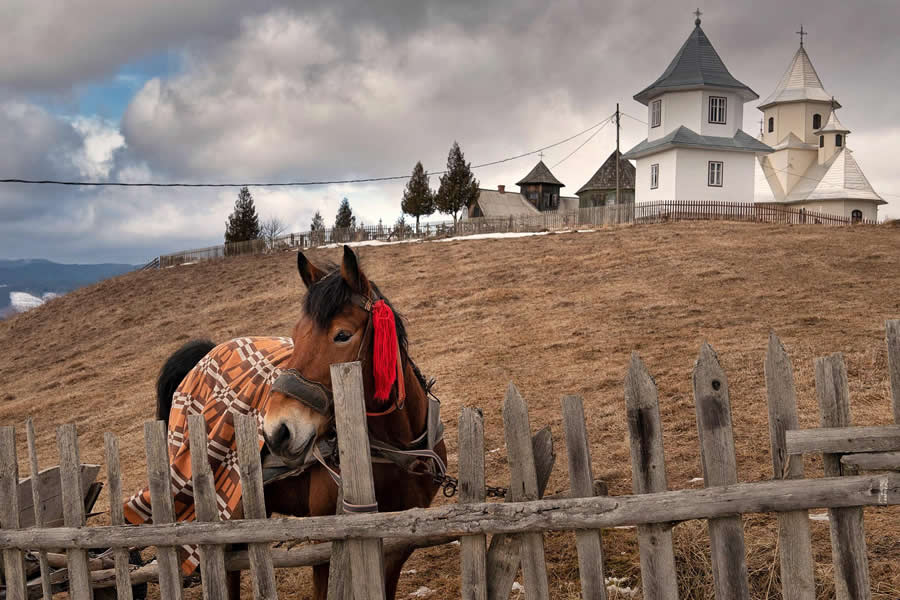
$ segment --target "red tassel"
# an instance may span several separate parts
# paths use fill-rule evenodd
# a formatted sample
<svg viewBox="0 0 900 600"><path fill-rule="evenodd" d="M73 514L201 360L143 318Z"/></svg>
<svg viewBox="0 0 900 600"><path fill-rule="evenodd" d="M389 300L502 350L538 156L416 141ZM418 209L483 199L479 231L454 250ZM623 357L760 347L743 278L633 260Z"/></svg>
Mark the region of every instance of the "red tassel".
<svg viewBox="0 0 900 600"><path fill-rule="evenodd" d="M383 300L379 300L373 305L372 314L374 329L374 365L373 369L375 384L375 399L386 403L390 398L390 394L397 376L397 362L398 344L395 320L392 310Z"/></svg>

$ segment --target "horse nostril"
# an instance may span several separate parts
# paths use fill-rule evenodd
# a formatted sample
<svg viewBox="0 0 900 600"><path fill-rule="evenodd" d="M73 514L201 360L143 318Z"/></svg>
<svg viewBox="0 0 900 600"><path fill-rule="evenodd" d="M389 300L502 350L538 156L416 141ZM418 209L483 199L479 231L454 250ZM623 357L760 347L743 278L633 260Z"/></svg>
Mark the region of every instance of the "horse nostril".
<svg viewBox="0 0 900 600"><path fill-rule="evenodd" d="M267 435L269 445L273 448L278 448L285 444L290 439L290 431L288 426L283 422L270 439Z"/></svg>

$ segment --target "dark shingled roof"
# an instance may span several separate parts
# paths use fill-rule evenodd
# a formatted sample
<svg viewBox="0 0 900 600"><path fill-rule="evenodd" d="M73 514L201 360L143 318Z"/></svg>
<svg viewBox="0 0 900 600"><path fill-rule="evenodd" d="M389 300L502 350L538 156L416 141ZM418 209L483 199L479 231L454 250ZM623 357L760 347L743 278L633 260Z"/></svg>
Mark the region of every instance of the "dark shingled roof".
<svg viewBox="0 0 900 600"><path fill-rule="evenodd" d="M565 187L551 172L541 159L535 166L525 177L516 184L520 186L526 184L550 184Z"/></svg>
<svg viewBox="0 0 900 600"><path fill-rule="evenodd" d="M655 82L634 96L635 100L645 105L654 97L667 91L676 91L680 89L694 89L704 86L732 89L746 101L755 99L759 97L753 90L733 77L728 70L698 23L665 71Z"/></svg>
<svg viewBox="0 0 900 600"><path fill-rule="evenodd" d="M594 174L576 193L578 195L588 191L597 190L612 190L616 188L616 151L613 151L602 165ZM620 158L619 163L620 165L619 170L620 188L626 190L635 188L635 168L628 159Z"/></svg>
<svg viewBox="0 0 900 600"><path fill-rule="evenodd" d="M672 147L682 147L764 153L773 152L772 148L738 129L734 137L705 136L698 134L684 126L680 127L664 137L652 141L644 140L622 156L632 160Z"/></svg>

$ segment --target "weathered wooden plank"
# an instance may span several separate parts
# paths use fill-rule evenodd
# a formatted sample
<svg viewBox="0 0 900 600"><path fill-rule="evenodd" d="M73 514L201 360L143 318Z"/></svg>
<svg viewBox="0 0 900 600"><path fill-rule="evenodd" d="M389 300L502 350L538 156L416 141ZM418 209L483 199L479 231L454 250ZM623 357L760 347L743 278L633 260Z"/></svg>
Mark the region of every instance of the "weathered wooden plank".
<svg viewBox="0 0 900 600"><path fill-rule="evenodd" d="M829 509L829 516L836 596L838 600L868 600L871 596L862 507ZM849 427L851 422L849 388L843 356L839 353L815 360L816 393L820 410L820 422L822 427ZM855 470L851 467L842 468L839 454L825 453L822 458L826 477L837 477Z"/></svg>
<svg viewBox="0 0 900 600"><path fill-rule="evenodd" d="M486 567L489 600L508 600L521 562L521 536L503 533L499 533L492 536L487 554ZM555 460L552 436L549 426L545 426L532 437L532 446L538 483L539 497L543 497ZM511 498L508 493L504 501L511 502ZM567 492L562 497L570 497Z"/></svg>
<svg viewBox="0 0 900 600"><path fill-rule="evenodd" d="M188 415L188 429L194 502L197 521L203 522L216 522L220 521L213 474L209 465L206 422L204 416L200 414ZM227 600L226 575L224 563L224 547L219 545L199 545L201 580L204 600Z"/></svg>
<svg viewBox="0 0 900 600"><path fill-rule="evenodd" d="M166 429L165 422L161 421L146 422L144 427L148 477L151 496L152 519L154 524L170 524L174 522L174 512L170 470L167 447ZM182 577L176 549L171 544L174 540L169 539L157 547L157 557L160 567L160 595L163 600L181 600L182 592Z"/></svg>
<svg viewBox="0 0 900 600"><path fill-rule="evenodd" d="M635 495L667 491L667 484L661 421L659 413L658 393L655 383L637 353L633 353L625 381L625 395L630 441L633 489ZM663 523L638 526L638 537L641 565L643 597L647 600L678 600L678 589L671 527Z"/></svg>
<svg viewBox="0 0 900 600"><path fill-rule="evenodd" d="M893 413L895 423L900 424L900 319L896 320L888 320L886 323L886 340L888 351L888 366L891 388Z"/></svg>
<svg viewBox="0 0 900 600"><path fill-rule="evenodd" d="M544 500L515 503L478 503L462 507L454 503L427 509L411 509L403 512L314 517L303 519L277 518L209 523L150 524L132 528L108 527L0 530L0 548L52 549L61 547L82 548L179 544L222 544L291 541L325 541L354 538L368 539L383 538L418 540L437 537L497 533L515 534L525 532L583 530L723 517L728 515L856 506L888 506L900 504L900 473L886 473L861 476L747 483L642 495Z"/></svg>
<svg viewBox="0 0 900 600"><path fill-rule="evenodd" d="M900 451L900 425L887 425L885 426L854 426L795 430L787 431L785 435L785 446L788 454L827 453L831 454Z"/></svg>
<svg viewBox="0 0 900 600"><path fill-rule="evenodd" d="M334 393L336 426L339 444L342 483L345 503L360 506L373 506L377 508L365 411L365 399L361 366L359 362L331 365L331 376ZM352 575L351 580L355 600L384 599L384 568L381 538L370 538L365 540L353 539L348 542Z"/></svg>
<svg viewBox="0 0 900 600"><path fill-rule="evenodd" d="M860 470L881 470L900 471L900 452L887 452L883 453L862 453L841 455L841 464Z"/></svg>
<svg viewBox="0 0 900 600"><path fill-rule="evenodd" d="M110 511L110 518L112 525L125 525L122 496L121 471L117 438L114 434L107 432L104 436L107 467L107 476ZM118 600L132 600L131 571L129 564L129 552L127 548L117 547L114 551L116 589Z"/></svg>
<svg viewBox="0 0 900 600"><path fill-rule="evenodd" d="M769 418L769 426L774 479L802 479L804 475L802 455L792 457L785 450L785 431L798 429L798 419L795 387L791 361L779 338L771 332L764 367L765 372ZM814 564L808 512L802 510L778 514L779 532L779 553L782 588L782 595L785 600L815 600Z"/></svg>
<svg viewBox="0 0 900 600"><path fill-rule="evenodd" d="M350 572L350 562L348 542L344 540L337 540L332 543L329 564L329 576L326 600L353 600L352 589L347 577ZM336 515L344 515L343 504L343 488L339 486L336 511Z"/></svg>
<svg viewBox="0 0 900 600"><path fill-rule="evenodd" d="M62 494L64 520L67 527L85 527L84 497L82 493L80 461L76 428L73 423L57 427L57 443L60 461L60 482ZM87 552L83 549L71 548L67 550L70 598L74 600L90 600L91 596L90 580L87 559ZM60 547L69 547L66 543Z"/></svg>
<svg viewBox="0 0 900 600"><path fill-rule="evenodd" d="M26 435L29 457L30 472L34 481L38 481L40 472L37 454L35 433L33 419L29 416L26 420ZM50 577L50 571L46 551L39 551L38 556L41 582L42 596L44 600L51 600L53 592ZM40 485L31 485L34 525L38 527L44 527L44 513Z"/></svg>
<svg viewBox="0 0 900 600"><path fill-rule="evenodd" d="M484 445L483 417L480 410L466 406L461 413L459 424L459 443L458 447L459 465L459 504L485 502ZM487 545L485 536L464 536L460 539L461 563L461 594L465 600L487 600L487 584L486 563Z"/></svg>
<svg viewBox="0 0 900 600"><path fill-rule="evenodd" d="M19 528L18 493L18 462L17 458L15 428L11 426L1 426L0 431L0 522L3 528ZM7 600L23 600L27 599L26 582L23 554L19 549L7 548L2 553L5 582L6 596Z"/></svg>
<svg viewBox="0 0 900 600"><path fill-rule="evenodd" d="M265 508L257 417L246 415L235 415L235 429L238 455L244 517L250 519L265 519L267 516ZM254 596L257 600L277 600L277 594L270 545L266 543L249 544L248 550L250 558Z"/></svg>
<svg viewBox="0 0 900 600"><path fill-rule="evenodd" d="M20 481L18 494L20 527L30 527L35 525L34 516L34 502L32 488L36 479L42 503L43 521L43 527L55 527L64 525L62 495L60 482L59 467L55 466L40 470L36 478L32 475ZM93 464L81 464L82 495L86 497L91 485L95 482L101 466Z"/></svg>
<svg viewBox="0 0 900 600"><path fill-rule="evenodd" d="M536 471L531 441L531 432L526 403L514 385L510 382L503 407L503 420L511 482L509 492L512 502L535 500L539 497ZM542 534L535 532L522 534L521 558L526 592L530 600L538 600L549 599L549 590Z"/></svg>
<svg viewBox="0 0 900 600"><path fill-rule="evenodd" d="M701 449L701 459L705 486L732 485L737 483L736 462L727 378L712 347L704 342L694 368L693 385L698 431ZM708 521L712 564L716 598L721 599L750 600L742 520L740 514L712 519Z"/></svg>
<svg viewBox="0 0 900 600"><path fill-rule="evenodd" d="M591 459L582 398L578 396L565 396L562 401L562 406L568 461L569 478L573 497L593 497L593 477L591 465ZM593 599L606 600L607 596L605 581L601 534L599 530L576 532L576 544L579 560L579 572L583 599L588 600Z"/></svg>

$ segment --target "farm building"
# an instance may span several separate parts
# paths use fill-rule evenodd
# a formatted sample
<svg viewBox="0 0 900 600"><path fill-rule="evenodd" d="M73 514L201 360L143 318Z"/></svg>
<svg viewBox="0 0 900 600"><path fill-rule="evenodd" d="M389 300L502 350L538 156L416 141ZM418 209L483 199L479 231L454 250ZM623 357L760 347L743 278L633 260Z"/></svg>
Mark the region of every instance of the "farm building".
<svg viewBox="0 0 900 600"><path fill-rule="evenodd" d="M606 160L590 179L576 193L579 199L579 208L585 208L617 204L616 196L616 151L613 151ZM635 169L631 162L619 156L619 188L620 196L618 204L634 203Z"/></svg>
<svg viewBox="0 0 900 600"><path fill-rule="evenodd" d="M560 191L565 185L556 178L541 159L529 173L518 182L519 192L507 192L504 185L499 185L497 190L480 189L478 199L469 209L468 218L484 217L501 217L534 215L549 211L566 211L578 209L578 198L561 196Z"/></svg>

